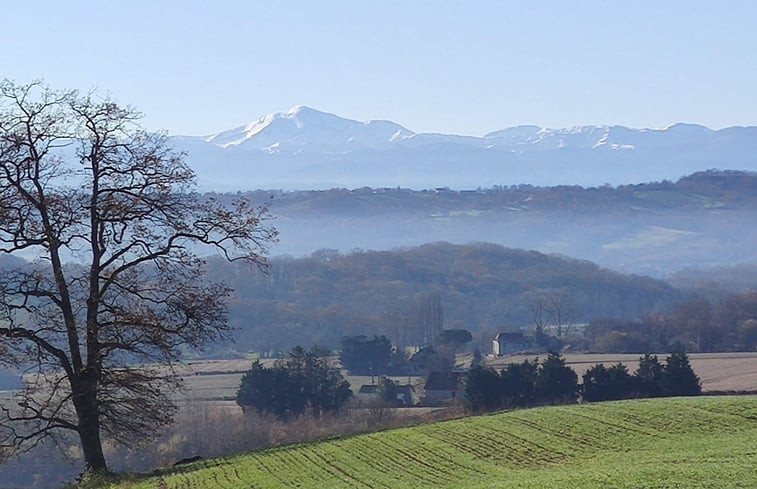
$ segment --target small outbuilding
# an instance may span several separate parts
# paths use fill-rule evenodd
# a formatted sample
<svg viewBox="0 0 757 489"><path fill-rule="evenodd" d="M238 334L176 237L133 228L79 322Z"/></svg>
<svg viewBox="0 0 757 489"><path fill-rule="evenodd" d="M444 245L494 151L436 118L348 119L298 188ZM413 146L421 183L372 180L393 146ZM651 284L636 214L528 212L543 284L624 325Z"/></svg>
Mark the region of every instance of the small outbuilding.
<svg viewBox="0 0 757 489"><path fill-rule="evenodd" d="M415 401L414 394L415 396L415 391L412 385L408 384L407 384L397 386L396 401L397 405L406 407L414 405Z"/></svg>
<svg viewBox="0 0 757 489"><path fill-rule="evenodd" d="M361 385L357 394L357 399L366 402L375 402L380 400L380 396L378 390L378 386L374 384L365 384Z"/></svg>
<svg viewBox="0 0 757 489"><path fill-rule="evenodd" d="M501 356L521 352L527 350L531 347L531 340L519 332L501 332L496 335L493 341L493 354L496 356Z"/></svg>
<svg viewBox="0 0 757 489"><path fill-rule="evenodd" d="M464 386L466 371L432 371L428 377L424 389L424 404L429 405L436 405L462 401L464 394L465 384Z"/></svg>
<svg viewBox="0 0 757 489"><path fill-rule="evenodd" d="M404 384L402 385L396 385L395 399L392 404L398 407L407 407L415 405L415 391L412 385L408 384ZM358 399L367 403L375 403L381 401L382 399L381 393L377 384L363 384L359 389L357 396Z"/></svg>

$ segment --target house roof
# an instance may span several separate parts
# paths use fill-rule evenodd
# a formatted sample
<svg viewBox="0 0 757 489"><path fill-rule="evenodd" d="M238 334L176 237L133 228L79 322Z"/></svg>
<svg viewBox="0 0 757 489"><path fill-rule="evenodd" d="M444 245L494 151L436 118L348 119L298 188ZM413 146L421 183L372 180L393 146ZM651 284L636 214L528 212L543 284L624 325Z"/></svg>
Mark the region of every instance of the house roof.
<svg viewBox="0 0 757 489"><path fill-rule="evenodd" d="M376 385L367 384L365 385L361 385L360 389L359 390L359 394L373 394L377 393L378 386Z"/></svg>
<svg viewBox="0 0 757 489"><path fill-rule="evenodd" d="M466 372L460 371L437 371L435 372L431 372L428 377L425 386L425 390L459 390L460 388Z"/></svg>
<svg viewBox="0 0 757 489"><path fill-rule="evenodd" d="M361 385L358 394L377 394L379 385L374 384L365 384ZM412 385L408 384L402 385L397 385L397 393L405 395L413 393L415 390Z"/></svg>
<svg viewBox="0 0 757 489"><path fill-rule="evenodd" d="M528 342L528 340L522 333L518 332L500 332L495 336L494 340L499 342L503 342L520 343Z"/></svg>

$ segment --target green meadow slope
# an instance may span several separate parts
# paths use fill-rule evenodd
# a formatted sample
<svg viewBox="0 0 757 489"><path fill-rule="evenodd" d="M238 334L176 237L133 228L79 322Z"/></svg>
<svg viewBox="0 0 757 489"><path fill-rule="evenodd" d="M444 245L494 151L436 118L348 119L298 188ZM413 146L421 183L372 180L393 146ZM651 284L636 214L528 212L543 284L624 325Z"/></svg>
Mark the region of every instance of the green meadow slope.
<svg viewBox="0 0 757 489"><path fill-rule="evenodd" d="M757 488L757 397L705 397L625 401L599 404L541 408L494 414L309 444L285 447L167 469L155 475L131 478L110 487L114 489L145 489L362 488L557 488L561 489L660 488Z"/></svg>

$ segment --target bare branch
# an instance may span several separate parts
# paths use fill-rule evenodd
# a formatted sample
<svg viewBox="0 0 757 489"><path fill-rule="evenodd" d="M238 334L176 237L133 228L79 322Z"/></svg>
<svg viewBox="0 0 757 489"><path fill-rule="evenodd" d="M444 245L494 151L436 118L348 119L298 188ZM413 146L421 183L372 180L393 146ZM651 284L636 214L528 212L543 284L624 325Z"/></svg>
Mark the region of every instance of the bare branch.
<svg viewBox="0 0 757 489"><path fill-rule="evenodd" d="M7 253L32 252L39 258L27 269L2 272L0 283L0 347L10 358L29 363L45 380L24 392L16 410L7 409L0 430L11 443L25 448L60 430L74 430L79 435L88 469L105 469L100 433L125 441L151 434L170 421L173 411L169 394L179 386L169 367L186 346L197 348L227 335L226 304L231 290L204 278L204 260L196 254L202 249L214 250L229 261L243 260L265 268L268 246L277 239L267 210L240 199L231 209L193 193L195 177L181 155L170 148L164 135L147 133L140 126L141 113L92 94L52 90L40 83L17 85L7 81L0 83L0 251ZM168 369L143 367L156 362L169 365Z"/></svg>

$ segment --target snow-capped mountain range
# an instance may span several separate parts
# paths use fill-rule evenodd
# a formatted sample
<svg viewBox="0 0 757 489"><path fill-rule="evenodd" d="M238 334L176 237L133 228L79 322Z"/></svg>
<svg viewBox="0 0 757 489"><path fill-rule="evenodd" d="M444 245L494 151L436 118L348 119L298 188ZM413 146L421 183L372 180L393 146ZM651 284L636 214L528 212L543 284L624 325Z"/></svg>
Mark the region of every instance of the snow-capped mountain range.
<svg viewBox="0 0 757 489"><path fill-rule="evenodd" d="M699 125L678 123L662 129L635 129L622 126L582 126L565 129L548 129L531 125L506 128L478 137L414 132L391 121L358 122L304 106L296 106L286 112L266 115L248 124L203 137L175 136L172 141L175 147L188 153L188 163L196 170L201 189L240 190L263 188L305 189L364 186L426 188L434 187L469 188L526 183L537 185L579 184L586 185L618 184L677 178L685 174L711 167L757 171L757 127L732 127L716 131Z"/></svg>

